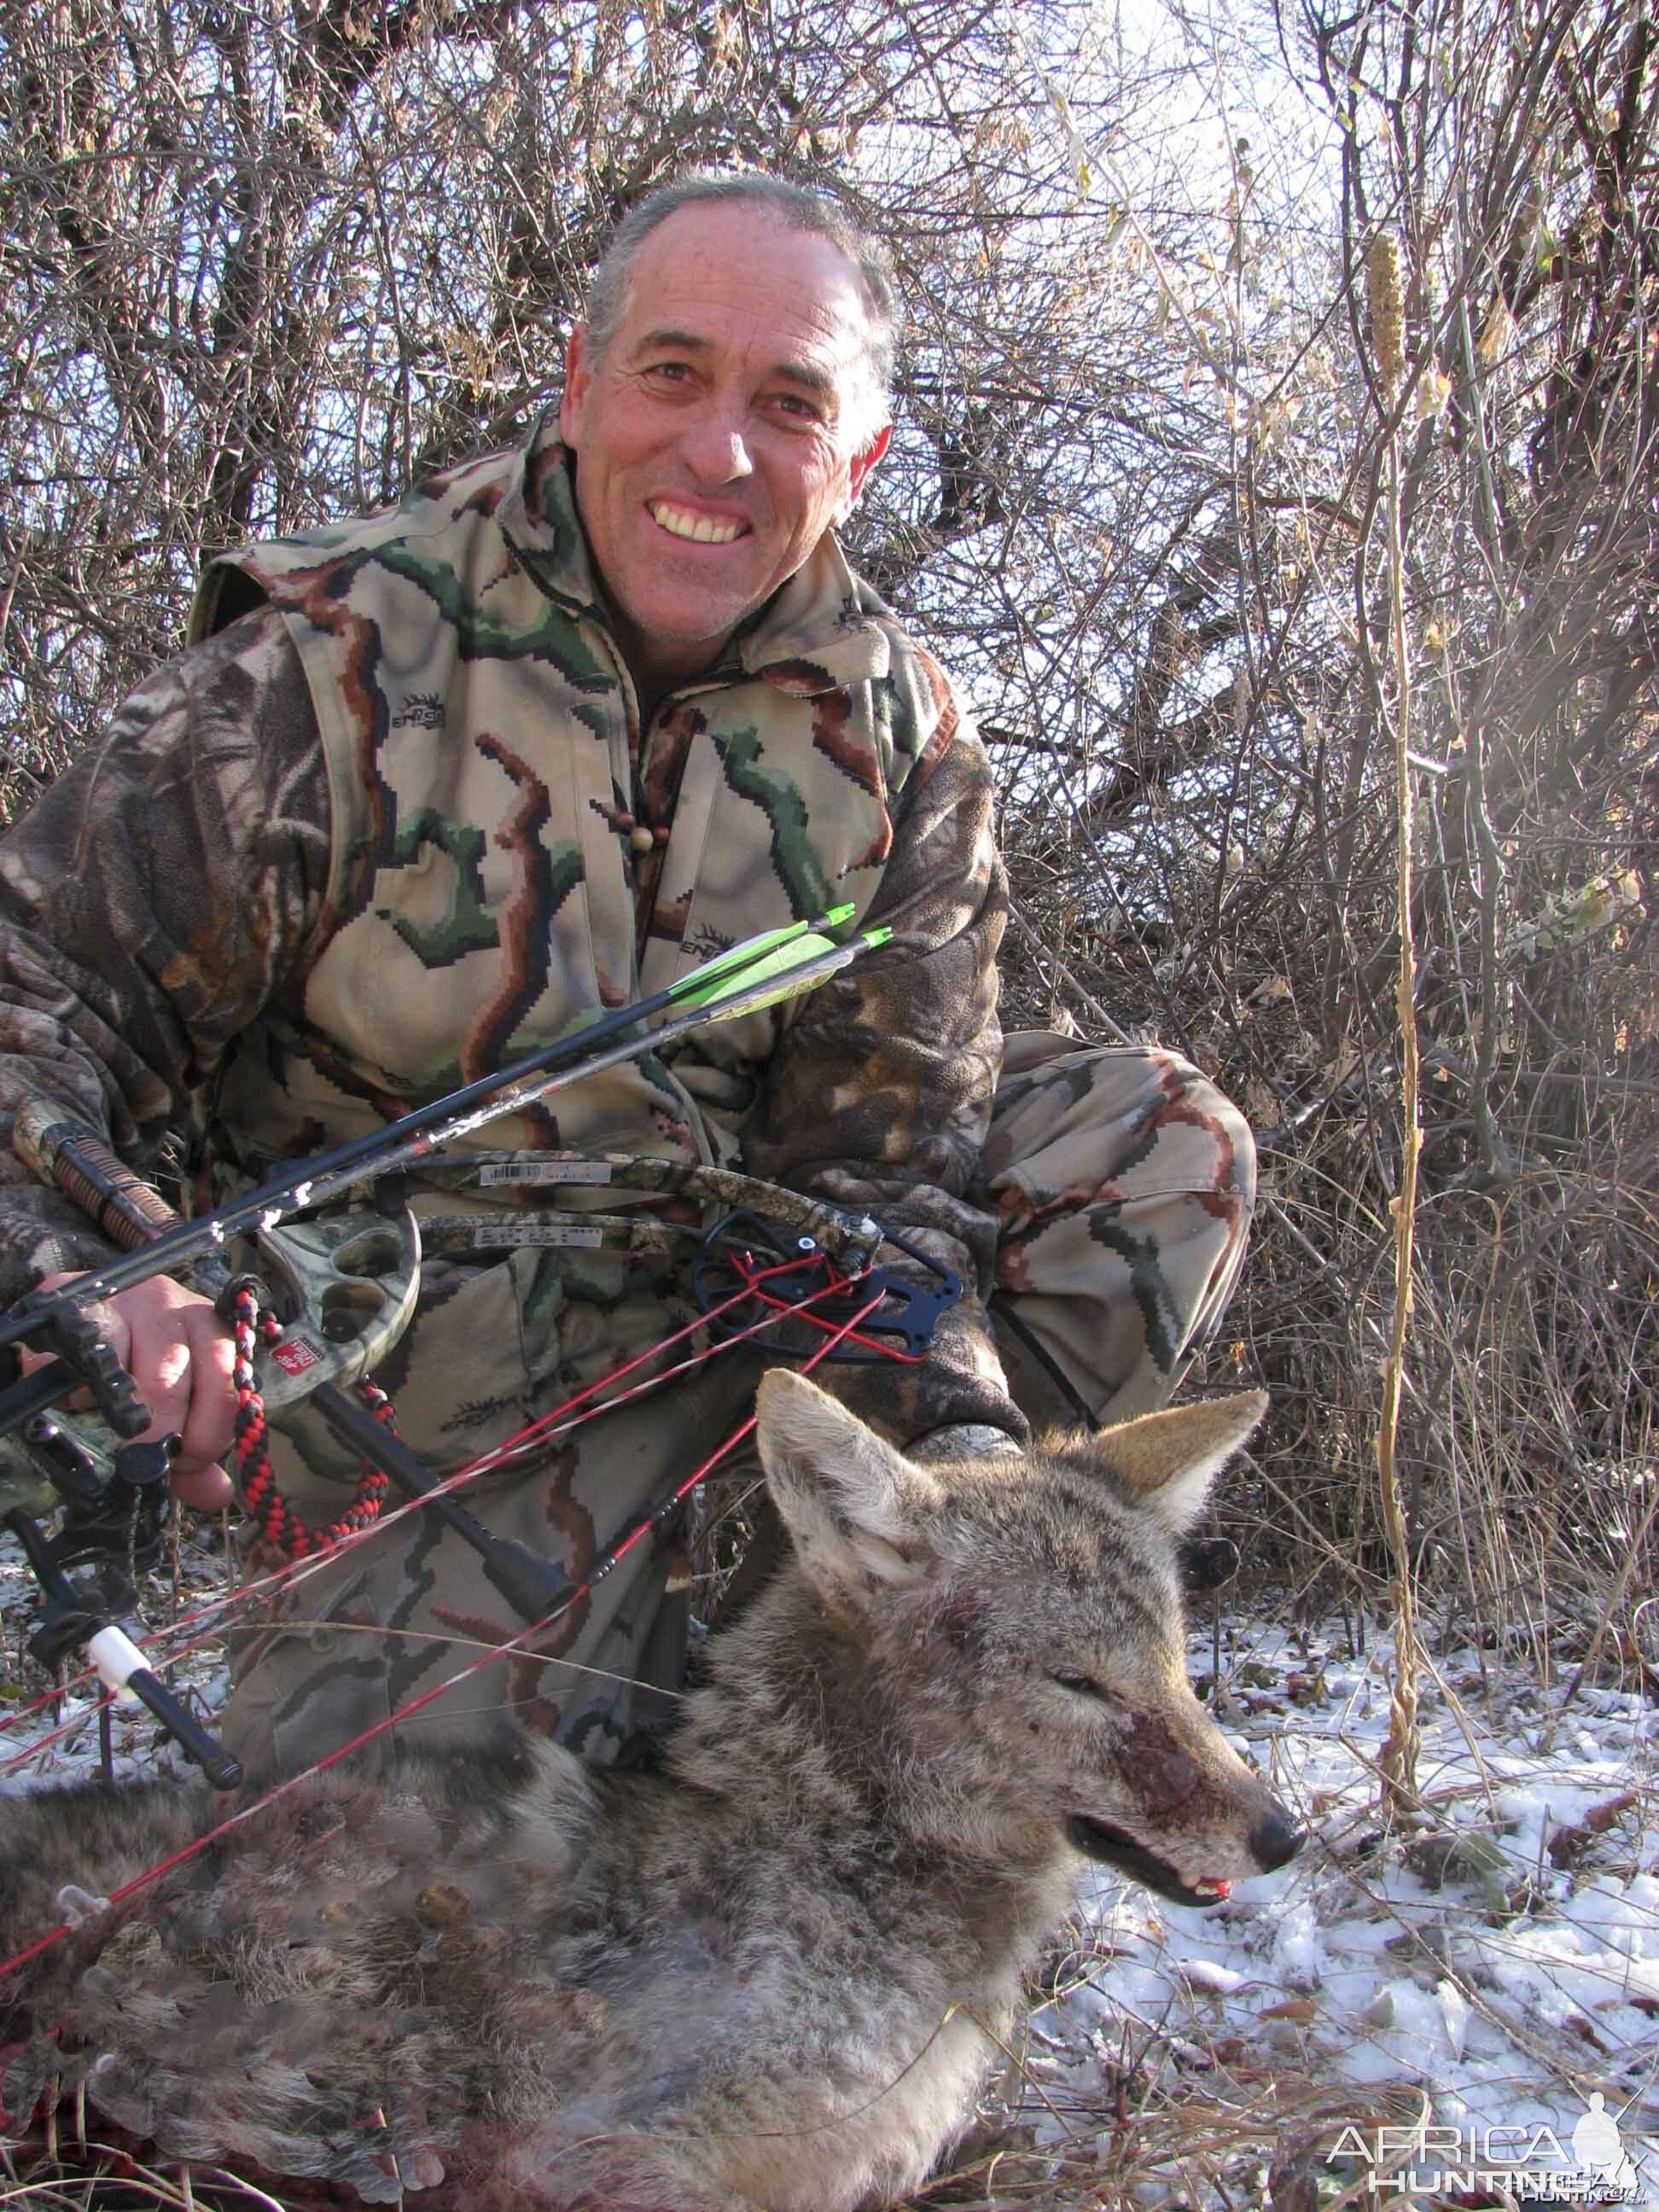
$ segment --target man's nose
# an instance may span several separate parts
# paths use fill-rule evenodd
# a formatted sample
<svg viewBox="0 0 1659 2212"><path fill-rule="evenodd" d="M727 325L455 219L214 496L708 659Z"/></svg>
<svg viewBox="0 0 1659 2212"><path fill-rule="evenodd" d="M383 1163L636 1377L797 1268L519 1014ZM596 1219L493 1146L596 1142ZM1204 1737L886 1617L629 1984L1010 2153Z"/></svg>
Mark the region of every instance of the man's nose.
<svg viewBox="0 0 1659 2212"><path fill-rule="evenodd" d="M708 410L689 431L683 449L685 459L700 483L712 487L731 483L751 474L753 468L739 421L732 411L717 408Z"/></svg>

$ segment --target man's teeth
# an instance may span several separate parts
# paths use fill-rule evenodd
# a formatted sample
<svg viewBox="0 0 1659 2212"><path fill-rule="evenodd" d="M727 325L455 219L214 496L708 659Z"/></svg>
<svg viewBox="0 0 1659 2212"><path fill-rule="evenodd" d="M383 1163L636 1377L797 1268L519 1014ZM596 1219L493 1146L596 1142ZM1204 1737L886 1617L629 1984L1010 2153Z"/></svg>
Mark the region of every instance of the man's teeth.
<svg viewBox="0 0 1659 2212"><path fill-rule="evenodd" d="M718 523L665 504L655 504L649 509L657 524L675 536L696 542L723 544L734 541L741 533L741 526L735 523Z"/></svg>

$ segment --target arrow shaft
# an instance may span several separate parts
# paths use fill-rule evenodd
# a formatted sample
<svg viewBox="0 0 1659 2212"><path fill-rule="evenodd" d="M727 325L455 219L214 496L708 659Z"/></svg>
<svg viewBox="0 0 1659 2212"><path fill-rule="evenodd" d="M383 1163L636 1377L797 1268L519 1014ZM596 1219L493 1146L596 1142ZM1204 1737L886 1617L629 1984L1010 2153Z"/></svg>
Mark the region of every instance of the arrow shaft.
<svg viewBox="0 0 1659 2212"><path fill-rule="evenodd" d="M185 1221L154 1237L143 1249L89 1272L51 1295L75 1307L113 1296L157 1273L169 1273L222 1247L228 1239L289 1210L310 1210L371 1177L398 1171L506 1114L525 1110L557 1091L715 1020L734 1018L748 1008L743 988L743 970L770 961L783 942L811 928L805 923L756 938L694 970L664 990L610 1015L496 1074L485 1077L279 1176L206 1215ZM770 968L754 995L756 1004L813 987L850 963L866 948L863 937L815 955L781 975ZM38 1322L41 1307L25 1302L0 1322L0 1347L16 1340ZM649 1031L603 1042L695 994L699 1000ZM731 973L730 989L708 1003L709 967Z"/></svg>

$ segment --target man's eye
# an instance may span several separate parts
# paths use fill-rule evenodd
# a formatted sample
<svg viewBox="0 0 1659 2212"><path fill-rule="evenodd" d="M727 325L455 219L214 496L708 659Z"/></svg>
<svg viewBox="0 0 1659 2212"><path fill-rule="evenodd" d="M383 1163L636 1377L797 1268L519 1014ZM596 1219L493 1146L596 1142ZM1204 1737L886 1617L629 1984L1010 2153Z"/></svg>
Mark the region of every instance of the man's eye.
<svg viewBox="0 0 1659 2212"><path fill-rule="evenodd" d="M1054 1671L1049 1678L1060 1686L1075 1694L1102 1701L1108 1700L1109 1693L1102 1684L1085 1675L1065 1671Z"/></svg>

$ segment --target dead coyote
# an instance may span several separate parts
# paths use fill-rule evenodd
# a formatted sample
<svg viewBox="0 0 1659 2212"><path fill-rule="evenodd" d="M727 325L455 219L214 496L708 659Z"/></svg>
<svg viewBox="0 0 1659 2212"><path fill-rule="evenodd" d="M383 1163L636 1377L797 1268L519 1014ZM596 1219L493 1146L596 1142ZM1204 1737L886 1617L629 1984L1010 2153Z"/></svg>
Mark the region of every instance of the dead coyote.
<svg viewBox="0 0 1659 2212"><path fill-rule="evenodd" d="M916 2186L963 2126L1044 1937L1066 1911L1084 1857L1104 1861L1185 1905L1222 1898L1231 1879L1285 1865L1302 1841L1283 1808L1231 1751L1186 1685L1176 1546L1267 1402L1255 1395L1158 1413L1094 1437L1053 1437L1026 1458L919 1468L800 1376L775 1372L761 1388L761 1452L796 1559L717 1646L711 1684L691 1695L664 1774L607 1780L545 1743L398 1765L390 1782L319 1778L113 1911L100 1898L224 1813L167 1788L51 1795L0 1806L0 1958L82 1905L85 1923L16 1976L0 2032L0 2089L15 2129L51 2087L82 2081L94 2111L173 2156L349 2184L362 2197L480 2212L575 2206L615 2212L854 2212Z"/></svg>

